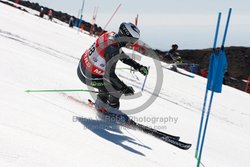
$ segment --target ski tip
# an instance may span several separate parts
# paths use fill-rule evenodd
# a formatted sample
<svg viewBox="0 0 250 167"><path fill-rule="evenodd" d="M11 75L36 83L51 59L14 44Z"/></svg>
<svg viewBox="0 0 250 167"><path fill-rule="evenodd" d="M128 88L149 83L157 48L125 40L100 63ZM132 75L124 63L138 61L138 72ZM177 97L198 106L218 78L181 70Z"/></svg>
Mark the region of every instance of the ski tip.
<svg viewBox="0 0 250 167"><path fill-rule="evenodd" d="M187 149L191 148L192 144L187 144L186 142L185 146L179 148L182 148L184 150L189 150Z"/></svg>
<svg viewBox="0 0 250 167"><path fill-rule="evenodd" d="M180 140L180 137L178 136L172 137L176 140Z"/></svg>
<svg viewBox="0 0 250 167"><path fill-rule="evenodd" d="M191 144L187 147L186 151L187 150L190 148L191 148L192 144Z"/></svg>
<svg viewBox="0 0 250 167"><path fill-rule="evenodd" d="M89 107L93 107L94 103L91 99L88 99L88 105Z"/></svg>

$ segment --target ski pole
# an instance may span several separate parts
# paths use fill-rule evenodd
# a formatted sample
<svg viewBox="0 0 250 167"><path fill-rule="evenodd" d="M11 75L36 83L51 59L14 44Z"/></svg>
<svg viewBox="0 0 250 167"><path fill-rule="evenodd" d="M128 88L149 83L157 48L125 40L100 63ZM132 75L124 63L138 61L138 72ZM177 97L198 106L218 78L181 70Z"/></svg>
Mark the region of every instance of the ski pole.
<svg viewBox="0 0 250 167"><path fill-rule="evenodd" d="M118 70L130 70L130 68L115 68Z"/></svg>
<svg viewBox="0 0 250 167"><path fill-rule="evenodd" d="M36 93L41 92L50 92L48 93L55 92L84 92L97 93L101 93L103 92L89 90L79 89L62 89L60 90L56 89L53 89L49 90L25 90L25 92L29 93L33 93L38 92Z"/></svg>
<svg viewBox="0 0 250 167"><path fill-rule="evenodd" d="M94 91L81 89L60 89L62 90L54 89L48 90L50 89L46 90L26 90L25 92L29 93L38 92L85 92L100 93L98 91Z"/></svg>
<svg viewBox="0 0 250 167"><path fill-rule="evenodd" d="M54 89L49 89L47 90L25 90L25 92L30 93L44 93L48 92L46 93L61 92L81 92L96 93L100 94L113 93L117 93L121 91L104 92L96 91L81 89L60 89L62 90Z"/></svg>
<svg viewBox="0 0 250 167"><path fill-rule="evenodd" d="M145 90L144 89L145 84L147 79L148 73L145 77L144 82L142 86L141 91ZM150 68L150 67L149 65L148 68L148 72Z"/></svg>

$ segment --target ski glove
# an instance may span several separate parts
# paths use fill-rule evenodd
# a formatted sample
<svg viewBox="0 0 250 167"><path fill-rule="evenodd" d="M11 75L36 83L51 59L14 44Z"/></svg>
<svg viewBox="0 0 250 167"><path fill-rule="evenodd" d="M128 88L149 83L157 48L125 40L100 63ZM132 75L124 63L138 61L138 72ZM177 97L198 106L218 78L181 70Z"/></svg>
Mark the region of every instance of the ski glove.
<svg viewBox="0 0 250 167"><path fill-rule="evenodd" d="M148 68L146 66L142 66L139 68L139 72L145 76L148 75Z"/></svg>
<svg viewBox="0 0 250 167"><path fill-rule="evenodd" d="M178 61L176 62L182 62L182 59L179 55L176 60Z"/></svg>
<svg viewBox="0 0 250 167"><path fill-rule="evenodd" d="M133 88L129 86L125 86L122 90L122 93L126 96L130 96L134 94L134 89Z"/></svg>

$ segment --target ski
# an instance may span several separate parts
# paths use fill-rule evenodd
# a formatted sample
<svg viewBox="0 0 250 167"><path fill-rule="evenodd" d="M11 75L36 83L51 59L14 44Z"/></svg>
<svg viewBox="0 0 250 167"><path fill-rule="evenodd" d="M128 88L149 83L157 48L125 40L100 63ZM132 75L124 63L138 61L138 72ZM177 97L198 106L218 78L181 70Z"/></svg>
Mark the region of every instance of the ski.
<svg viewBox="0 0 250 167"><path fill-rule="evenodd" d="M182 72L177 69L173 70L170 69L166 67L162 66L162 68L173 71L177 73L188 77L192 78L196 77L194 75L190 75Z"/></svg>
<svg viewBox="0 0 250 167"><path fill-rule="evenodd" d="M131 119L125 114L124 115L112 113L110 112L104 112L96 111L104 116L103 118L114 121L119 124L129 128L137 129L141 131L151 135L157 138L174 146L184 150L188 150L192 145L191 144L180 141L179 142L180 137L178 136L174 136L157 130L141 124L135 122ZM88 98L89 105L94 105L94 102L93 102L89 99Z"/></svg>
<svg viewBox="0 0 250 167"><path fill-rule="evenodd" d="M135 122L132 120L130 120L130 126L135 127L137 129L142 131L146 133L149 133L156 137L160 137L164 136L170 138L174 140L178 140L181 138L178 136L176 136L165 133L149 127Z"/></svg>
<svg viewBox="0 0 250 167"><path fill-rule="evenodd" d="M130 127L131 126L146 133L151 135L168 143L181 149L185 150L189 149L192 145L191 144L180 141L179 140L180 137L169 135L171 134L167 134L154 129L138 123L135 123L133 120L132 122L134 123L130 123Z"/></svg>
<svg viewBox="0 0 250 167"><path fill-rule="evenodd" d="M180 141L176 140L174 140L165 136L162 136L160 139L170 144L172 144L172 145L184 150L187 150L193 145L191 144Z"/></svg>
<svg viewBox="0 0 250 167"><path fill-rule="evenodd" d="M106 112L107 113L102 113L106 118L109 117L109 120L115 121L117 123L121 125L123 125L129 128L137 129L141 131L151 135L161 140L179 148L184 150L188 150L192 145L191 144L180 141L179 142L179 137L170 135L171 134L164 133L154 129L141 124L137 123L130 119L127 121L123 121L126 119L122 117L124 116L118 114Z"/></svg>
<svg viewBox="0 0 250 167"><path fill-rule="evenodd" d="M114 119L109 119L115 121L116 120L117 123L123 123L127 125L131 124L130 125L130 126L142 131L149 133L152 133L153 135L160 136L166 136L170 138L175 140L179 140L181 138L178 136L170 135L170 134L162 132L157 130L141 124L135 122L126 115L127 118L124 118L120 115L114 113L106 112L107 113L102 113L107 118L107 116ZM95 103L91 101L93 100L88 99L88 102L89 106L93 106L94 104Z"/></svg>
<svg viewBox="0 0 250 167"><path fill-rule="evenodd" d="M186 74L182 72L178 71L177 72L177 73L191 78L194 78L196 76L192 75Z"/></svg>

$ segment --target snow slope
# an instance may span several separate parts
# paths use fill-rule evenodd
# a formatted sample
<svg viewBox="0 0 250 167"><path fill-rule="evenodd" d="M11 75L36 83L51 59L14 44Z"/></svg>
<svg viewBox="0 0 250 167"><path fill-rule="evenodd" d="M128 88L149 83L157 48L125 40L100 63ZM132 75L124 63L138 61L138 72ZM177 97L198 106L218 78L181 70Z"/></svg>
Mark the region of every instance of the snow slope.
<svg viewBox="0 0 250 167"><path fill-rule="evenodd" d="M191 78L163 69L163 86L157 99L144 111L131 115L134 120L141 123L175 135L180 135L182 140L194 144L190 150L184 151L179 149L141 132L121 127L98 119L95 112L83 103L89 98L92 98L90 94L81 92L75 93L24 93L28 89L87 89L85 85L81 83L76 74L77 65L82 53L92 44L95 39L82 33L77 33L76 29L71 29L64 25L60 25L13 8L0 3L0 76L0 166L11 167L58 166L62 167L77 166L157 166L190 167L197 165L194 154L206 82L204 78L197 76ZM224 167L249 166L250 145L248 140L250 139L250 95L224 85L222 94L215 94L202 161L203 165L207 167L213 167L217 166ZM140 63L151 67L145 90L139 98L128 100L122 99L121 109L132 109L139 106L152 96L157 77L156 68L151 58L142 57ZM132 85L139 93L144 77L138 73L132 74L127 70L117 70L118 75L128 84ZM128 67L119 62L119 68ZM80 122L75 121L76 117L81 118ZM162 122L162 117L167 122Z"/></svg>

